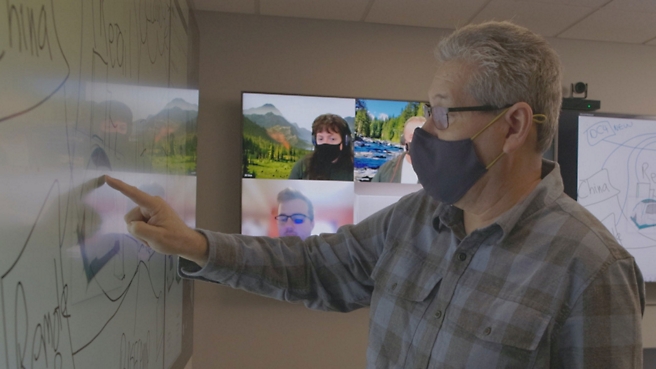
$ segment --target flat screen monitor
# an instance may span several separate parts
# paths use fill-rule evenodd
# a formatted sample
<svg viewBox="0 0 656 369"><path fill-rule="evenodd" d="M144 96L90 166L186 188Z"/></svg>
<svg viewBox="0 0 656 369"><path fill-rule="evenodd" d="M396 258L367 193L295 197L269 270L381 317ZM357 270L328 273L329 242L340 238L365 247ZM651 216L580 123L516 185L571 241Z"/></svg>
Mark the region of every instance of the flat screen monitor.
<svg viewBox="0 0 656 369"><path fill-rule="evenodd" d="M563 112L559 125L558 146L558 157L567 194L576 200L600 220L623 246L633 255L647 282L656 282L656 118L607 114L588 114L572 112Z"/></svg>
<svg viewBox="0 0 656 369"><path fill-rule="evenodd" d="M252 235L280 236L296 234L303 237L324 232L334 232L342 225L356 223L377 211L395 202L402 196L421 189L408 156L409 144L412 140L413 128L421 125L421 118L416 118L406 125L410 118L423 116L424 103L417 101L384 100L353 97L336 97L243 92L242 100L242 233Z"/></svg>

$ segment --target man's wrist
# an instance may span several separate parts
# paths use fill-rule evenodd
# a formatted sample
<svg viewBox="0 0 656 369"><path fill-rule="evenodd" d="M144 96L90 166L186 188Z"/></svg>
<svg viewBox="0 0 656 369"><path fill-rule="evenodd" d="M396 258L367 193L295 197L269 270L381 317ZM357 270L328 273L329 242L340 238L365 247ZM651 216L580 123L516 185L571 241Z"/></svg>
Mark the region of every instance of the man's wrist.
<svg viewBox="0 0 656 369"><path fill-rule="evenodd" d="M191 240L189 244L189 251L190 251L188 255L180 255L183 257L197 264L201 267L205 266L208 260L209 256L209 243L205 235L201 232L192 229Z"/></svg>

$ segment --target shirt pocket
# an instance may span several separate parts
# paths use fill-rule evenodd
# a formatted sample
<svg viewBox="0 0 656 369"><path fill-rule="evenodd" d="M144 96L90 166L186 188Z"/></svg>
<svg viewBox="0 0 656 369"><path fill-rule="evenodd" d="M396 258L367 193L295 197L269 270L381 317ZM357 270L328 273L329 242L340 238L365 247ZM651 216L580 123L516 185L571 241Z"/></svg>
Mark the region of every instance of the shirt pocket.
<svg viewBox="0 0 656 369"><path fill-rule="evenodd" d="M420 302L426 300L430 294L441 280L442 276L436 264L408 249L398 249L383 256L380 261L376 266L372 274L377 290L395 299L398 298L409 301Z"/></svg>
<svg viewBox="0 0 656 369"><path fill-rule="evenodd" d="M372 274L375 285L371 306L370 319L369 349L367 354L368 362L376 367L395 368L403 367L410 348L416 340L416 335L421 325L425 320L425 315L432 299L432 292L437 290L442 277L437 266L426 258L410 250L404 249L395 249L381 257Z"/></svg>
<svg viewBox="0 0 656 369"><path fill-rule="evenodd" d="M487 304L483 302L471 307L475 310L466 309L462 310L458 319L456 325L483 341L493 344L512 347L527 351L535 351L543 337L551 319L551 316L528 306L511 301L495 298Z"/></svg>

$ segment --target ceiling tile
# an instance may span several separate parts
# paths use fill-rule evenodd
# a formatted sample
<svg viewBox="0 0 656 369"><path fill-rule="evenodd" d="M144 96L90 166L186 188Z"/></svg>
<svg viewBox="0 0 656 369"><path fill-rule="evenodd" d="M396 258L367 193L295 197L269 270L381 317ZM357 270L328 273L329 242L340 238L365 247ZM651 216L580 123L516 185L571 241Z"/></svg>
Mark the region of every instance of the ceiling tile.
<svg viewBox="0 0 656 369"><path fill-rule="evenodd" d="M355 21L359 21L364 17L365 22L451 29L464 25L470 21L476 23L487 20L502 20L506 19L527 27L547 37L554 36L563 38L641 44L656 46L656 0L194 0L195 7L200 10L236 13L255 14L304 18Z"/></svg>
<svg viewBox="0 0 656 369"><path fill-rule="evenodd" d="M548 2L526 1L499 0L490 2L473 20L473 24L489 20L508 20L528 28L535 32L547 37L552 37L592 12L592 8L588 7L569 5L565 5L555 1Z"/></svg>
<svg viewBox="0 0 656 369"><path fill-rule="evenodd" d="M612 0L606 7L608 8L620 10L642 12L647 12L656 13L656 1L650 0Z"/></svg>
<svg viewBox="0 0 656 369"><path fill-rule="evenodd" d="M240 13L255 14L255 0L193 0L195 6L197 10L214 11L220 12L235 13Z"/></svg>
<svg viewBox="0 0 656 369"><path fill-rule="evenodd" d="M365 20L366 22L391 24L453 29L459 26L465 25L484 5L488 0L406 0L402 1L396 0L376 0L370 10Z"/></svg>
<svg viewBox="0 0 656 369"><path fill-rule="evenodd" d="M370 0L272 0L260 0L260 15L282 16L303 18L322 19L341 20L348 21L359 21L362 17Z"/></svg>
<svg viewBox="0 0 656 369"><path fill-rule="evenodd" d="M603 41L631 43L635 43L640 44L652 39L656 34L656 13L630 11L626 11L615 9L605 6L558 36L562 38Z"/></svg>
<svg viewBox="0 0 656 369"><path fill-rule="evenodd" d="M541 3L559 5L567 5L585 7L597 9L607 4L610 0L516 0L517 2L521 2L531 4Z"/></svg>

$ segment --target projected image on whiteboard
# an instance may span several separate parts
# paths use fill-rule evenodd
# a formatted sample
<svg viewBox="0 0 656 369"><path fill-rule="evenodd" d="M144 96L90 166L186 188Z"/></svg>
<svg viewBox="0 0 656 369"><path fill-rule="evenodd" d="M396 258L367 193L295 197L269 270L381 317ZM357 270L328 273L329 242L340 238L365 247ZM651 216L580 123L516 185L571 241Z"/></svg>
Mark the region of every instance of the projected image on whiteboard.
<svg viewBox="0 0 656 369"><path fill-rule="evenodd" d="M601 221L615 237L635 258L644 276L646 281L656 281L656 121L648 120L589 116L580 116L579 121L578 162L578 179L577 200Z"/></svg>

